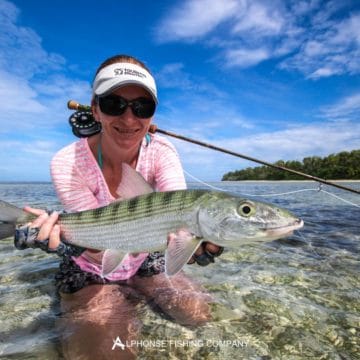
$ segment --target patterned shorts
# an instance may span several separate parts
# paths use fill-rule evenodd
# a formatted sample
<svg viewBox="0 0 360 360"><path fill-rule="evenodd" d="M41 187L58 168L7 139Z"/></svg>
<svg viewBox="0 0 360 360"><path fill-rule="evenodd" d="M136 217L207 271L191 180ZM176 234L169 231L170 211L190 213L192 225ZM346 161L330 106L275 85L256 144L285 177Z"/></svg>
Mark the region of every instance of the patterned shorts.
<svg viewBox="0 0 360 360"><path fill-rule="evenodd" d="M73 293L90 284L114 284L123 282L121 281L111 281L103 278L99 275L84 271L68 256L64 256L60 264L60 269L55 278L55 284L58 291L64 293ZM148 256L137 271L136 275L144 277L151 276L164 272L165 261L163 253L155 252L148 255Z"/></svg>

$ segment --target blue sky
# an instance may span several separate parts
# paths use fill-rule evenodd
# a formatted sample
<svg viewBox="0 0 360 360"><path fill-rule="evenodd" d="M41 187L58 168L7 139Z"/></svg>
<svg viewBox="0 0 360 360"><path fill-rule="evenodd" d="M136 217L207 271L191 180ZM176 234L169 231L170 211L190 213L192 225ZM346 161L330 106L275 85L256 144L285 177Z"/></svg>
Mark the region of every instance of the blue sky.
<svg viewBox="0 0 360 360"><path fill-rule="evenodd" d="M323 156L340 151L360 148L360 1L291 0L287 1L241 0L121 1L67 0L0 0L0 181L49 181L49 162L54 153L67 144L76 140L67 124L70 112L65 105L70 98L89 104L93 75L98 65L107 57L121 53L134 55L144 61L151 69L157 82L160 101L154 122L161 128L201 140L271 162L278 160L300 159L314 155ZM220 180L224 173L256 164L179 141L170 140L177 146L185 171L205 181Z"/></svg>

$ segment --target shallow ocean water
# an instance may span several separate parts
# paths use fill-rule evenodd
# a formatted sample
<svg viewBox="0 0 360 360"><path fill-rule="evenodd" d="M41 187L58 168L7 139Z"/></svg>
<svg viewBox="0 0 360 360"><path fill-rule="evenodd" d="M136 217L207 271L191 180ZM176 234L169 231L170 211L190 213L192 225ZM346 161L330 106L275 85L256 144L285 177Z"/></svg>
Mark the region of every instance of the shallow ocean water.
<svg viewBox="0 0 360 360"><path fill-rule="evenodd" d="M274 203L292 211L304 220L305 227L289 238L265 243L244 246L236 251L228 250L213 264L204 268L197 266L186 266L185 272L205 287L215 300L212 306L213 320L202 327L185 327L163 317L144 301L137 305L138 316L142 324L141 335L137 345L138 359L360 359L360 209L325 193L317 191L318 185L312 182L226 182L211 184L239 194L276 194L306 189L313 190L254 199ZM12 239L0 242L0 359L62 359L59 335L54 324L59 317L59 301L53 283L59 260L54 256L43 253L39 250L18 251L13 246ZM28 204L35 206L61 209L51 185L46 183L15 184L0 184L0 199L22 206ZM355 204L360 204L360 196L327 187L322 188ZM360 182L345 184L359 190ZM192 187L201 187L195 184L188 184Z"/></svg>

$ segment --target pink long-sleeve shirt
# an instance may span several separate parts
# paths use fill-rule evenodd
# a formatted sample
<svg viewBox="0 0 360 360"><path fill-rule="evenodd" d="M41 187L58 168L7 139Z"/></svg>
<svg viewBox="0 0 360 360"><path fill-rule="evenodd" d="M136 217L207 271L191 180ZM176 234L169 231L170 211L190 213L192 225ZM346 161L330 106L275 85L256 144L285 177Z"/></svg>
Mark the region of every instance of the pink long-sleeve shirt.
<svg viewBox="0 0 360 360"><path fill-rule="evenodd" d="M97 161L93 155L86 139L81 139L60 150L53 158L51 164L51 173L54 186L58 196L66 211L73 212L92 209L108 205L115 200L110 192ZM164 138L151 134L149 143L144 137L141 145L136 169L156 191L165 191L185 189L186 185L180 160L174 146ZM128 279L135 274L149 253L142 253L135 256L129 254L123 259L120 268L105 278L115 281ZM86 251L81 256L72 258L83 270L97 274L101 274L101 263L88 256Z"/></svg>

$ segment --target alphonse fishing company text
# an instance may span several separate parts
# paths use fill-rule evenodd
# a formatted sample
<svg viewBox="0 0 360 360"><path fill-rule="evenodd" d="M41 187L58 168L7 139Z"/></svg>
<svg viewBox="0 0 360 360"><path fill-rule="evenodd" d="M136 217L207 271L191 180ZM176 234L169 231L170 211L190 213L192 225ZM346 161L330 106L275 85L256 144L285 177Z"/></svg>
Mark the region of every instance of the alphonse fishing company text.
<svg viewBox="0 0 360 360"><path fill-rule="evenodd" d="M246 340L238 339L231 340L207 339L195 339L189 340L175 339L177 340L168 339L164 340L160 339L138 340L127 340L123 342L122 341L119 336L113 340L114 344L113 343L112 351L118 348L122 350L126 348L138 347L139 348L164 348L173 347L177 348L192 347L229 347L244 348L248 346L248 342Z"/></svg>

